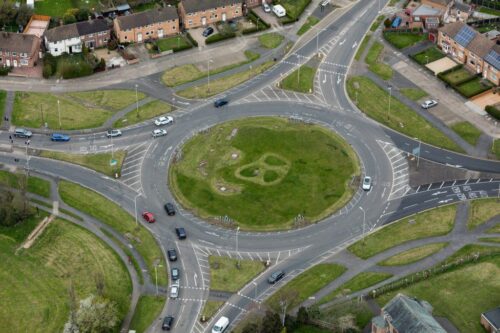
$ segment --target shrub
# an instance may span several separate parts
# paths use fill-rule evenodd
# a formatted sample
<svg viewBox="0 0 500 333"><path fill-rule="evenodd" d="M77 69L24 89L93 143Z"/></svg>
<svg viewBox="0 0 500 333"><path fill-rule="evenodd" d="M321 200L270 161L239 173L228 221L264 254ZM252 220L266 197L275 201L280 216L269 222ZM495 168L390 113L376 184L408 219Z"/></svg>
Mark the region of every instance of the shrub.
<svg viewBox="0 0 500 333"><path fill-rule="evenodd" d="M192 45L196 47L198 46L198 42L193 38L189 32L186 35L187 39L192 43L190 44L194 44Z"/></svg>
<svg viewBox="0 0 500 333"><path fill-rule="evenodd" d="M264 30L270 28L270 25L261 18L252 10L250 10L247 15L247 18L251 20L257 27L260 30Z"/></svg>
<svg viewBox="0 0 500 333"><path fill-rule="evenodd" d="M384 24L385 28L389 28L390 27L392 23L390 18L387 18L384 22Z"/></svg>
<svg viewBox="0 0 500 333"><path fill-rule="evenodd" d="M223 34L218 33L208 37L205 41L206 44L209 44L221 41L227 39L235 37L236 35L235 33L231 33Z"/></svg>
<svg viewBox="0 0 500 333"><path fill-rule="evenodd" d="M296 22L297 21L299 20L297 19L295 19L288 16L284 17L286 18L281 19L281 23L284 25L292 24Z"/></svg>
<svg viewBox="0 0 500 333"><path fill-rule="evenodd" d="M248 28L243 30L242 33L244 35L249 34L260 31L261 30L257 27L251 27L253 28Z"/></svg>
<svg viewBox="0 0 500 333"><path fill-rule="evenodd" d="M69 13L65 13L63 17L63 20L64 24L71 24L76 22L76 17L73 15Z"/></svg>
<svg viewBox="0 0 500 333"><path fill-rule="evenodd" d="M500 120L500 110L498 109L493 105L487 105L485 109L486 112L491 116L497 120Z"/></svg>
<svg viewBox="0 0 500 333"><path fill-rule="evenodd" d="M113 39L109 41L108 42L107 44L108 50L116 50L118 46L118 41L114 39Z"/></svg>
<svg viewBox="0 0 500 333"><path fill-rule="evenodd" d="M50 66L48 63L43 66L43 71L42 73L44 78L47 79L51 77L53 73L51 64Z"/></svg>
<svg viewBox="0 0 500 333"><path fill-rule="evenodd" d="M7 76L11 69L11 67L0 67L0 76Z"/></svg>

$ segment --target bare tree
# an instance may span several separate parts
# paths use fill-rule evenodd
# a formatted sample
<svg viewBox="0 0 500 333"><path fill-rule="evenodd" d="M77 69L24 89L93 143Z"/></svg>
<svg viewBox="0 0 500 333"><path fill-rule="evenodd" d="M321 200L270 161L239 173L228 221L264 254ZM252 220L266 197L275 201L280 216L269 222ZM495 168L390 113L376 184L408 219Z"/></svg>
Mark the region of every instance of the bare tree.
<svg viewBox="0 0 500 333"><path fill-rule="evenodd" d="M340 317L336 320L336 324L339 330L343 333L350 330L357 330L358 328L355 322L355 318L353 314L347 314L345 315Z"/></svg>

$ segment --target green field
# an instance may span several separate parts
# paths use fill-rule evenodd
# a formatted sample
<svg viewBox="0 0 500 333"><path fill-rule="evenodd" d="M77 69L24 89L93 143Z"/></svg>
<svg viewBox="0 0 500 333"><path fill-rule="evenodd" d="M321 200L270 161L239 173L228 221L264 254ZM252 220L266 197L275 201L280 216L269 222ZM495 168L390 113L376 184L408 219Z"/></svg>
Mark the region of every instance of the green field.
<svg viewBox="0 0 500 333"><path fill-rule="evenodd" d="M29 176L27 186L27 191L41 196L46 198L50 198L50 182L44 179L34 176ZM21 185L20 183L23 179L20 177L25 177L24 174L17 174L9 172L4 170L0 170L0 185L16 189L19 189Z"/></svg>
<svg viewBox="0 0 500 333"><path fill-rule="evenodd" d="M448 243L433 243L405 251L391 257L383 261L378 263L378 265L385 266L393 266L406 265L423 259L439 251L448 245Z"/></svg>
<svg viewBox="0 0 500 333"><path fill-rule="evenodd" d="M456 205L449 205L424 212L411 216L390 224L375 232L365 237L364 241L361 240L348 247L348 250L361 258L366 259L395 246L412 240L448 234L453 228L456 211Z"/></svg>
<svg viewBox="0 0 500 333"><path fill-rule="evenodd" d="M411 57L417 62L421 65L425 65L432 62L436 61L445 57L445 53L444 55L436 46L435 46L413 55Z"/></svg>
<svg viewBox="0 0 500 333"><path fill-rule="evenodd" d="M374 42L368 52L365 58L365 62L369 65L368 68L384 80L388 80L392 78L393 74L392 68L388 65L379 61L384 50L384 46L379 42Z"/></svg>
<svg viewBox="0 0 500 333"><path fill-rule="evenodd" d="M486 222L496 215L500 214L500 205L499 201L495 198L489 199L483 199L475 200L470 203L469 216L467 223L467 228L472 229Z"/></svg>
<svg viewBox="0 0 500 333"><path fill-rule="evenodd" d="M347 185L353 175L359 172L356 156L346 142L329 131L317 126L289 122L285 119L266 117L268 118L251 118L227 122L216 126L206 132L196 136L185 144L182 150L182 160L171 165L169 178L173 191L180 203L197 214L205 218L212 218L227 215L245 230L273 230L293 227L296 216L302 215L307 223L316 221L332 213L344 205L350 198L353 190Z"/></svg>
<svg viewBox="0 0 500 333"><path fill-rule="evenodd" d="M69 319L69 304L68 289L72 282L78 300L86 298L91 294L96 294L95 275L100 274L104 279L104 296L117 303L119 318L123 318L128 311L131 291L131 281L125 266L111 249L92 234L81 228L63 220L55 219L39 237L30 249L20 251L17 256L13 253L40 220L31 219L11 228L0 227L0 279L2 285L9 288L0 288L0 325L2 332L10 333L25 332L62 332L64 323Z"/></svg>
<svg viewBox="0 0 500 333"><path fill-rule="evenodd" d="M396 48L401 49L411 46L419 42L423 41L427 39L427 34L414 33L406 32L384 32L383 34L385 39Z"/></svg>
<svg viewBox="0 0 500 333"><path fill-rule="evenodd" d="M59 129L72 130L99 127L117 111L124 108L129 105L135 103L135 92L123 90L106 90L100 91L82 92L58 95L46 93L38 93L16 92L12 117L12 122L14 125L35 128L42 128L47 123L49 129ZM140 92L137 97L141 99L146 96ZM60 111L60 120L61 126L59 126L59 109Z"/></svg>
<svg viewBox="0 0 500 333"><path fill-rule="evenodd" d="M267 49L272 49L276 48L281 44L284 39L284 36L278 33L265 33L267 34L260 35L259 38L258 37L261 46Z"/></svg>
<svg viewBox="0 0 500 333"><path fill-rule="evenodd" d="M288 308L290 310L297 306L343 274L346 270L346 268L340 265L331 263L322 263L324 264L319 264L305 271L294 278L275 293L266 301L266 304L273 306L280 302L280 293L286 294L290 292L298 294L291 301Z"/></svg>
<svg viewBox="0 0 500 333"><path fill-rule="evenodd" d="M456 123L451 126L452 130L454 131L461 137L466 141L473 146L476 146L478 140L482 133L482 132L473 125L467 121L463 121L463 122Z"/></svg>
<svg viewBox="0 0 500 333"><path fill-rule="evenodd" d="M327 295L320 299L319 304L323 304L333 300L336 297L340 295L348 295L355 292L365 289L389 278L393 275L387 273L367 272L363 272L353 277L351 280L350 280L343 284L335 290Z"/></svg>
<svg viewBox="0 0 500 333"><path fill-rule="evenodd" d="M494 308L498 305L498 298L492 295L500 295L500 285L498 277L500 274L500 257L498 256L493 258L489 258L479 263L471 264L465 266L427 279L404 289L398 290L386 295L381 296L378 301L381 305L386 303L397 293L401 293L427 301L433 306L433 316L445 316L457 327L463 332L483 332L480 322L481 313Z"/></svg>
<svg viewBox="0 0 500 333"><path fill-rule="evenodd" d="M320 19L312 15L308 17L306 21L297 32L297 35L301 36L302 35L309 30L320 21Z"/></svg>
<svg viewBox="0 0 500 333"><path fill-rule="evenodd" d="M39 153L41 157L49 158L64 161L75 164L80 165L112 177L115 177L115 173L120 172L121 166L126 155L126 152L122 150L115 151L113 154L109 153L83 154L75 154L44 150ZM112 166L110 164L112 157L117 161L116 165Z"/></svg>
<svg viewBox="0 0 500 333"><path fill-rule="evenodd" d="M128 113L123 117L117 120L114 124L114 128L119 128L132 125L138 123L154 118L174 110L173 106L162 101L156 100L139 107L139 113L136 109Z"/></svg>
<svg viewBox="0 0 500 333"><path fill-rule="evenodd" d="M351 100L356 100L356 90L358 93L358 107L371 118L393 129L411 137L416 137L427 143L443 148L460 152L464 151L460 147L418 114L395 98L391 98L391 109L388 113L389 92L381 88L367 77L350 77L347 82L347 90Z"/></svg>
<svg viewBox="0 0 500 333"><path fill-rule="evenodd" d="M59 193L62 200L70 206L81 211L110 226L129 240L143 258L147 266L151 276L153 276L155 262L157 262L163 266L164 275L161 268L158 275L158 284L165 287L167 283L166 265L164 260L162 251L150 232L140 224L136 226L135 219L118 205L95 192L85 188L77 184L64 181L60 181L59 186Z"/></svg>
<svg viewBox="0 0 500 333"><path fill-rule="evenodd" d="M246 285L249 281L265 269L264 263L258 261L244 260L238 260L227 257L213 256L209 256L210 274L210 289L221 291L236 292ZM240 265L239 269L237 265L238 261Z"/></svg>
<svg viewBox="0 0 500 333"><path fill-rule="evenodd" d="M96 8L96 10L103 9L99 4L99 0L44 0L40 1L35 1L35 14L39 14L62 18L64 14L68 9L77 8L86 8L92 11L92 8Z"/></svg>
<svg viewBox="0 0 500 333"><path fill-rule="evenodd" d="M428 96L428 94L423 90L419 88L401 88L400 90L401 94L414 101L417 101L422 98Z"/></svg>
<svg viewBox="0 0 500 333"><path fill-rule="evenodd" d="M138 302L133 316L130 325L130 330L134 330L138 333L144 333L147 329L160 314L162 310L166 300L164 297L160 297L149 295L141 295Z"/></svg>
<svg viewBox="0 0 500 333"><path fill-rule="evenodd" d="M295 91L303 93L312 93L314 85L314 79L316 72L317 68L315 66L314 68L306 65L303 65L299 67L301 68L294 71L281 81L281 86L283 89Z"/></svg>

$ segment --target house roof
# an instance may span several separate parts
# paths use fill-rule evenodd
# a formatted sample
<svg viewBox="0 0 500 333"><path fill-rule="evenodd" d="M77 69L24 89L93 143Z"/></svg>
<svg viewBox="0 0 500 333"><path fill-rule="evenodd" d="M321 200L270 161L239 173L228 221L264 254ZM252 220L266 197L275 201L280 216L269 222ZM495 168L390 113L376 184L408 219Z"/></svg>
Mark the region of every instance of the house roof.
<svg viewBox="0 0 500 333"><path fill-rule="evenodd" d="M495 329L499 329L500 327L500 306L496 308L488 311L482 314L483 318L484 316L488 321Z"/></svg>
<svg viewBox="0 0 500 333"><path fill-rule="evenodd" d="M232 5L235 4L241 4L243 0L182 0L181 2L186 13L193 13L219 7Z"/></svg>
<svg viewBox="0 0 500 333"><path fill-rule="evenodd" d="M429 303L412 298L402 294L397 294L383 309L383 314L384 316L398 332L413 333L447 333L434 318L431 313L431 307Z"/></svg>
<svg viewBox="0 0 500 333"><path fill-rule="evenodd" d="M500 35L500 31L496 30L492 30L488 31L482 34L486 37L491 40L491 39L495 39L496 37Z"/></svg>
<svg viewBox="0 0 500 333"><path fill-rule="evenodd" d="M454 0L427 0L430 2L441 5L446 6L451 2Z"/></svg>
<svg viewBox="0 0 500 333"><path fill-rule="evenodd" d="M166 8L155 9L147 11L137 13L126 16L121 16L116 19L121 29L126 30L138 27L146 26L152 24L172 20L178 19L177 11L175 7L164 7Z"/></svg>
<svg viewBox="0 0 500 333"><path fill-rule="evenodd" d="M467 49L471 51L475 54L482 58L484 58L490 51L496 43L485 36L479 33L478 32L475 36L467 46Z"/></svg>
<svg viewBox="0 0 500 333"><path fill-rule="evenodd" d="M471 10L471 6L465 3L456 1L454 4L454 8L463 12L470 12Z"/></svg>
<svg viewBox="0 0 500 333"><path fill-rule="evenodd" d="M418 7L412 12L412 16L440 16L442 11L439 9L434 8L423 4Z"/></svg>
<svg viewBox="0 0 500 333"><path fill-rule="evenodd" d="M0 32L0 51L17 52L22 53L33 54L40 43L40 38L36 36L28 34L15 33L9 32Z"/></svg>
<svg viewBox="0 0 500 333"><path fill-rule="evenodd" d="M45 34L46 39L50 42L54 42L77 37L94 33L101 32L109 30L106 20L102 19L92 20L79 22L72 24L60 26L47 30Z"/></svg>
<svg viewBox="0 0 500 333"><path fill-rule="evenodd" d="M456 22L450 23L443 26L444 27L439 28L439 31L451 37L452 38L454 38L458 32L462 27L466 25L465 23L458 21Z"/></svg>
<svg viewBox="0 0 500 333"><path fill-rule="evenodd" d="M439 18L435 17L427 17L425 20L426 23L429 24L439 24Z"/></svg>

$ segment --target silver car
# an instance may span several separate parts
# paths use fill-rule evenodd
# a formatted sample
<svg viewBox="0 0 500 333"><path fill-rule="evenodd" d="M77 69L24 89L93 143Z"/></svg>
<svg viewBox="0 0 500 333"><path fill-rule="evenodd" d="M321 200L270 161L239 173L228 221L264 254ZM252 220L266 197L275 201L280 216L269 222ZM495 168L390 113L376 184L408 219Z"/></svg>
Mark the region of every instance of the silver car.
<svg viewBox="0 0 500 333"><path fill-rule="evenodd" d="M420 106L424 109L428 109L437 105L438 103L437 101L433 100L427 100Z"/></svg>
<svg viewBox="0 0 500 333"><path fill-rule="evenodd" d="M170 293L170 298L173 299L177 299L179 295L179 285L177 284L175 284L171 286Z"/></svg>
<svg viewBox="0 0 500 333"><path fill-rule="evenodd" d="M371 189L372 183L371 177L367 176L365 176L363 180L362 187L363 190L368 191Z"/></svg>
<svg viewBox="0 0 500 333"><path fill-rule="evenodd" d="M152 137L155 138L167 135L167 131L164 129L156 129L152 131Z"/></svg>

